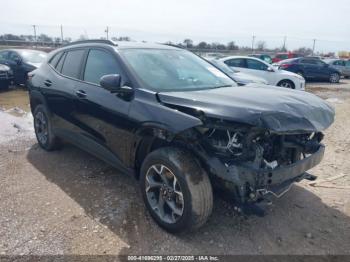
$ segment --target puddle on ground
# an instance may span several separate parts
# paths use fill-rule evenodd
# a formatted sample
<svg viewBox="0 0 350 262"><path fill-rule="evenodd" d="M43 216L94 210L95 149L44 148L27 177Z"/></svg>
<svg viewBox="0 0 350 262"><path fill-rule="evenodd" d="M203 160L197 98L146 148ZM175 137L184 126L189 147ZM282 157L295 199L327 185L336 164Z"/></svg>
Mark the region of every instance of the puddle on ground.
<svg viewBox="0 0 350 262"><path fill-rule="evenodd" d="M0 110L2 110L16 116L23 116L26 112L30 112L30 107L29 102L28 91L22 88L10 88L9 90L0 92Z"/></svg>

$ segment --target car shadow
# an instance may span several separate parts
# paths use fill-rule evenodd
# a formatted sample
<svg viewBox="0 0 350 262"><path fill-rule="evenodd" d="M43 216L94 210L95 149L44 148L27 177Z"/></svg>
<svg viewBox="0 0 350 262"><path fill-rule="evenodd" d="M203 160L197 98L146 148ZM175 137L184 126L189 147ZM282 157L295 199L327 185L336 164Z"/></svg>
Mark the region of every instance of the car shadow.
<svg viewBox="0 0 350 262"><path fill-rule="evenodd" d="M340 211L324 203L318 196L302 187L295 185L285 197L277 200L267 208L267 214L263 217L250 216L246 217L235 212L232 204L216 196L213 213L209 220L202 228L195 232L177 235L169 234L158 227L149 216L143 204L139 189L138 182L134 177L119 173L114 169L84 152L70 145L65 146L62 150L48 153L40 149L36 144L29 149L27 156L28 161L49 181L55 184L82 207L87 215L105 225L115 234L131 247L121 249L121 254L210 254L349 254L348 244L350 243L350 218Z"/></svg>

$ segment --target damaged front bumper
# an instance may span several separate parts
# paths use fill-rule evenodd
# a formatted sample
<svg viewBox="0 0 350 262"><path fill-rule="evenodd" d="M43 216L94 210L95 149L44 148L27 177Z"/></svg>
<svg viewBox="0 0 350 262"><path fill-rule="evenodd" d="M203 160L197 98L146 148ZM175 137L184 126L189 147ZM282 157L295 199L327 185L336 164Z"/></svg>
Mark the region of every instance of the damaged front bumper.
<svg viewBox="0 0 350 262"><path fill-rule="evenodd" d="M274 168L255 168L247 163L239 164L224 164L216 158L209 159L210 173L221 179L223 187L234 194L235 200L238 200L241 204L246 203L250 203L260 201L268 195L273 195L280 198L291 186L294 182L298 182L304 179L313 180L317 178L305 172L314 167L320 163L324 155L325 149L324 145L320 144L318 149L312 154L296 162L289 165L281 166Z"/></svg>

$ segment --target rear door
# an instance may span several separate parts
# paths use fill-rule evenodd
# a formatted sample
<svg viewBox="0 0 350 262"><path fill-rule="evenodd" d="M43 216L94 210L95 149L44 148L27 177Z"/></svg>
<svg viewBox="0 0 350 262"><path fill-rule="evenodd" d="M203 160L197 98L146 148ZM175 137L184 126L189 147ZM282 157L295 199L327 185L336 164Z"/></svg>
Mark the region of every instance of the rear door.
<svg viewBox="0 0 350 262"><path fill-rule="evenodd" d="M304 58L299 61L299 63L300 65L305 77L307 78L311 78L315 79L319 78L320 74L320 68L317 63L317 59L308 58Z"/></svg>
<svg viewBox="0 0 350 262"><path fill-rule="evenodd" d="M81 81L79 80L81 73L82 65L85 53L88 50L80 48L81 49L73 49L61 52L51 59L48 65L49 69L45 71L41 78L41 90L46 99L48 108L53 115L52 119L51 119L54 130L58 135L74 141L79 139L78 122L74 115L76 107L76 85Z"/></svg>
<svg viewBox="0 0 350 262"><path fill-rule="evenodd" d="M124 168L129 155L129 146L131 139L131 132L132 126L128 118L128 114L130 105L130 101L115 93L112 93L100 86L100 78L105 75L113 74L117 74L121 75L122 83L129 83L128 79L115 53L103 48L91 48L88 53L85 64L85 68L82 73L81 81L76 85L77 105L74 115L78 122L79 131L88 150L115 166Z"/></svg>
<svg viewBox="0 0 350 262"><path fill-rule="evenodd" d="M333 62L332 61L332 66L339 70L339 71L343 73L343 72L345 69L345 64L343 60L337 60Z"/></svg>

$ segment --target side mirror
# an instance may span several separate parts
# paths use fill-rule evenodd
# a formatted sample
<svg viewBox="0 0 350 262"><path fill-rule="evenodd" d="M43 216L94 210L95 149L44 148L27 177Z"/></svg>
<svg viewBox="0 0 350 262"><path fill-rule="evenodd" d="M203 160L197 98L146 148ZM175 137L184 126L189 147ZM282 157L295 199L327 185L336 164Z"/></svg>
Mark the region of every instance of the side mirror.
<svg viewBox="0 0 350 262"><path fill-rule="evenodd" d="M274 72L274 69L272 67L268 67L267 70L269 72Z"/></svg>
<svg viewBox="0 0 350 262"><path fill-rule="evenodd" d="M113 93L118 92L121 87L121 76L118 74L113 74L109 75L105 75L101 77L100 82L101 87Z"/></svg>
<svg viewBox="0 0 350 262"><path fill-rule="evenodd" d="M101 77L100 82L101 87L111 92L112 93L116 93L120 94L129 95L133 93L133 88L132 88L128 86L122 86L121 83L121 76L118 74L113 74L109 75L105 75Z"/></svg>

